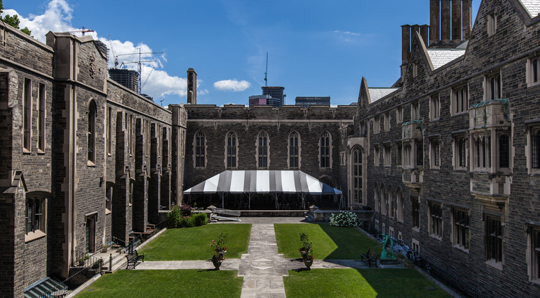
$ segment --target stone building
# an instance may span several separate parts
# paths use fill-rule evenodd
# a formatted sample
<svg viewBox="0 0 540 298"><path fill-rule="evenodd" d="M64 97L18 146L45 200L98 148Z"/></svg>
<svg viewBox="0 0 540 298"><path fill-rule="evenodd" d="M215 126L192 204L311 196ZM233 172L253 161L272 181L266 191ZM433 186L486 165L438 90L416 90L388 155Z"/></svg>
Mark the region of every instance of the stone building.
<svg viewBox="0 0 540 298"><path fill-rule="evenodd" d="M372 206L375 211L370 227L405 241L431 264L431 273L444 279L467 295L479 297L540 297L540 179L538 174L540 167L540 83L538 76L540 49L540 5L537 1L483 0L473 27L471 17L471 1L430 0L431 25L403 25L403 52L402 77L390 88L370 88L366 79L362 79L354 125L354 135L348 138L348 185L361 185L364 190L357 200L351 200L351 204Z"/></svg>
<svg viewBox="0 0 540 298"><path fill-rule="evenodd" d="M25 289L52 276L63 278L70 276L80 257L100 250L103 245L112 241L127 243L131 234L146 231L147 223L158 224L172 205L180 203L182 199L183 163L186 122L186 112L183 105L172 105L165 109L121 85L107 78L107 54L90 36L76 37L68 33L48 33L46 45L5 24L0 24L0 126L2 132L0 146L0 262L0 297L22 297Z"/></svg>

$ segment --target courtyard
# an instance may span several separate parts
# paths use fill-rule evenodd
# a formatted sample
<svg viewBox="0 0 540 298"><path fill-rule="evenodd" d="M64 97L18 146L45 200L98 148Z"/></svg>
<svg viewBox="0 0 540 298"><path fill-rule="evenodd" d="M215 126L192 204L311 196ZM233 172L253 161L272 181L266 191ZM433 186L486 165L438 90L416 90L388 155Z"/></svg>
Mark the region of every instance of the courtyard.
<svg viewBox="0 0 540 298"><path fill-rule="evenodd" d="M301 223L301 218L297 220L274 218L242 218L242 223L210 224L205 226L167 230L139 251L146 256L144 262L137 265L135 270L121 270L102 277L81 292L77 297L267 297L449 297L446 292L414 269L402 268L370 269L366 262L360 261L360 255L370 249L380 253L382 246L358 229L331 226L327 224L311 224ZM227 249L221 270L216 270L209 260L213 253L210 243L221 233L227 234ZM301 261L298 249L301 245L299 233L306 233L311 241L315 260L310 271Z"/></svg>

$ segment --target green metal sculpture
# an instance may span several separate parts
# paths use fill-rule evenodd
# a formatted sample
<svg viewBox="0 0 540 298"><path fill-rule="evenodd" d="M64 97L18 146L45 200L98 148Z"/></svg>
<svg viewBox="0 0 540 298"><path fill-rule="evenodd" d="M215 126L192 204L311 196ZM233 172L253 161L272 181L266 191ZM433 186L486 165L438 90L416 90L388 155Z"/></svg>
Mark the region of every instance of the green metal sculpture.
<svg viewBox="0 0 540 298"><path fill-rule="evenodd" d="M383 247L380 259L383 260L396 260L396 257L394 256L393 245L394 247L393 239L384 233L381 235L383 236L383 240L382 245ZM387 246L389 246L391 254L392 255L389 255L386 249Z"/></svg>

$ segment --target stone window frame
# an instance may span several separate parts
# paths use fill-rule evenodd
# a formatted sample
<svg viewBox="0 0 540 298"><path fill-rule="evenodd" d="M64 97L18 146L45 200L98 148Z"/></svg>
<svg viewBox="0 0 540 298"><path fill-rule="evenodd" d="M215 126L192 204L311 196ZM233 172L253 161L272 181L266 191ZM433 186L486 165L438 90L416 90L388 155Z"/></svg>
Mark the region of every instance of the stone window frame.
<svg viewBox="0 0 540 298"><path fill-rule="evenodd" d="M380 167L380 150L379 145L374 145L374 166L378 167L379 165Z"/></svg>
<svg viewBox="0 0 540 298"><path fill-rule="evenodd" d="M391 144L385 144L384 143L382 152L383 156L383 166L386 167L391 167L392 165L392 156L391 151L392 153L392 148Z"/></svg>
<svg viewBox="0 0 540 298"><path fill-rule="evenodd" d="M454 171L466 171L468 167L468 158L469 154L468 147L468 138L465 131L457 133L453 133L453 167ZM465 162L462 164L461 162Z"/></svg>
<svg viewBox="0 0 540 298"><path fill-rule="evenodd" d="M352 159L351 157L352 167L352 177L353 181L352 183L353 201L360 204L364 204L363 193L363 169L364 171L363 162L363 153L361 147L355 146L351 151Z"/></svg>
<svg viewBox="0 0 540 298"><path fill-rule="evenodd" d="M47 100L46 92L46 88L44 83L38 83L38 94L37 99L38 101L37 106L38 122L37 120L38 129L37 150L38 154L44 154L46 146L46 131L45 133L46 125L46 98Z"/></svg>
<svg viewBox="0 0 540 298"><path fill-rule="evenodd" d="M413 168L412 147L412 142L404 142L404 144L402 146L403 153L402 154L403 160L402 164L402 168Z"/></svg>
<svg viewBox="0 0 540 298"><path fill-rule="evenodd" d="M207 164L207 160L206 156L207 148L206 136L203 132L199 130L194 134L193 143L192 142L193 148L193 164L195 169L205 169ZM201 152L202 150L202 155L200 154ZM203 141L201 142L198 141Z"/></svg>
<svg viewBox="0 0 540 298"><path fill-rule="evenodd" d="M398 123L398 124L403 122L403 109L401 106L396 108L396 123Z"/></svg>
<svg viewBox="0 0 540 298"><path fill-rule="evenodd" d="M401 141L397 141L396 144L396 166L399 167L403 167L403 145Z"/></svg>
<svg viewBox="0 0 540 298"><path fill-rule="evenodd" d="M381 215L386 215L388 214L387 205L388 207L387 199L388 201L387 191L384 185L382 187L381 185L380 198L380 211Z"/></svg>
<svg viewBox="0 0 540 298"><path fill-rule="evenodd" d="M525 153L527 161L528 174L532 176L540 176L540 118L529 121L526 121L527 129L527 143L525 147Z"/></svg>
<svg viewBox="0 0 540 298"><path fill-rule="evenodd" d="M386 213L389 218L395 218L395 204L394 199L393 192L391 187L390 186L386 193Z"/></svg>
<svg viewBox="0 0 540 298"><path fill-rule="evenodd" d="M458 86L452 89L451 94L451 115L454 116L463 115L468 113L470 94L469 84L467 84Z"/></svg>
<svg viewBox="0 0 540 298"><path fill-rule="evenodd" d="M452 236L451 239L453 247L461 250L469 254L470 246L470 233L471 212L470 208L451 206L451 232Z"/></svg>
<svg viewBox="0 0 540 298"><path fill-rule="evenodd" d="M502 93L503 89L502 74L500 70L498 70L488 75L484 76L484 94L483 101L488 101L496 99L500 99L504 97Z"/></svg>
<svg viewBox="0 0 540 298"><path fill-rule="evenodd" d="M413 78L416 78L418 75L418 65L415 63L413 63L412 66L412 74Z"/></svg>
<svg viewBox="0 0 540 298"><path fill-rule="evenodd" d="M398 231L398 234L397 239L399 240L403 240L403 236L401 231Z"/></svg>
<svg viewBox="0 0 540 298"><path fill-rule="evenodd" d="M396 216L396 220L403 223L404 221L404 210L403 197L403 193L399 187L398 190L397 189L395 197L396 199L396 210L395 214Z"/></svg>
<svg viewBox="0 0 540 298"><path fill-rule="evenodd" d="M497 16L493 10L486 15L486 29L488 36L493 36L497 31Z"/></svg>
<svg viewBox="0 0 540 298"><path fill-rule="evenodd" d="M437 95L431 96L429 102L430 120L432 121L436 121L440 119L441 109L441 103L440 96L438 93Z"/></svg>
<svg viewBox="0 0 540 298"><path fill-rule="evenodd" d="M444 231L444 227L443 214L444 207L442 203L437 201L428 199L428 232L430 237L442 241Z"/></svg>
<svg viewBox="0 0 540 298"><path fill-rule="evenodd" d="M346 158L347 154L346 156L346 151L342 151L341 153L340 151L340 165L342 166L346 166L347 164Z"/></svg>
<svg viewBox="0 0 540 298"><path fill-rule="evenodd" d="M301 138L300 134L296 131L291 131L287 139L288 158L287 163L289 169L300 169L301 167Z"/></svg>
<svg viewBox="0 0 540 298"><path fill-rule="evenodd" d="M391 115L390 113L386 113L384 116L384 122L383 127L384 125L384 131L390 131L391 127Z"/></svg>
<svg viewBox="0 0 540 298"><path fill-rule="evenodd" d="M22 99L23 109L23 140L22 145L23 149L23 153L31 153L32 122L33 107L32 88L32 80L29 78L23 78L23 101Z"/></svg>
<svg viewBox="0 0 540 298"><path fill-rule="evenodd" d="M112 117L113 112L112 107L107 107L107 152L108 156L111 156L112 154L112 137L113 139L112 132Z"/></svg>
<svg viewBox="0 0 540 298"><path fill-rule="evenodd" d="M420 101L415 101L410 104L411 110L411 121L418 120L420 120Z"/></svg>
<svg viewBox="0 0 540 298"><path fill-rule="evenodd" d="M512 151L512 141L511 132L508 130L496 130L496 148L495 152L496 156L496 171L501 172L505 174L510 174L513 166Z"/></svg>
<svg viewBox="0 0 540 298"><path fill-rule="evenodd" d="M395 239L394 234L395 236L395 231L394 227L389 226L389 236Z"/></svg>
<svg viewBox="0 0 540 298"><path fill-rule="evenodd" d="M270 165L270 154L269 156L270 150L270 146L269 144L270 142L268 133L265 131L261 131L257 136L256 142L255 147L256 145L256 159L257 169L269 169ZM265 161L266 165L265 166L261 166L261 161Z"/></svg>
<svg viewBox="0 0 540 298"><path fill-rule="evenodd" d="M540 223L529 223L527 233L528 242L527 249L527 255L526 259L528 267L529 281L536 284L540 284Z"/></svg>
<svg viewBox="0 0 540 298"><path fill-rule="evenodd" d="M471 170L478 172L490 172L492 167L491 160L491 135L487 133L480 133L476 134L473 134L469 143L471 144L470 149L472 158L471 161Z"/></svg>
<svg viewBox="0 0 540 298"><path fill-rule="evenodd" d="M133 136L134 132L133 123L133 114L129 114L128 116L129 121L128 122L129 127L127 128L128 130L129 155L132 156L133 156L133 146L134 148L133 141ZM159 150L158 151L159 153Z"/></svg>
<svg viewBox="0 0 540 298"><path fill-rule="evenodd" d="M225 159L224 161L226 170L227 169L237 169L238 167L238 151L239 147L238 136L235 132L231 130L226 134L225 139Z"/></svg>
<svg viewBox="0 0 540 298"><path fill-rule="evenodd" d="M373 118L373 133L375 134L379 134L380 132L380 116L378 115Z"/></svg>
<svg viewBox="0 0 540 298"><path fill-rule="evenodd" d="M425 155L424 152L424 144L423 139L421 140L416 140L414 141L415 149L414 163L416 168L423 168L424 164Z"/></svg>
<svg viewBox="0 0 540 298"><path fill-rule="evenodd" d="M540 58L538 53L536 53L534 57L532 57L527 60L526 71L527 83L527 87L532 87L540 85Z"/></svg>
<svg viewBox="0 0 540 298"><path fill-rule="evenodd" d="M96 147L97 135L96 131L97 117L97 105L94 99L90 99L88 103L87 118L87 166L95 166L96 162L96 151L97 145Z"/></svg>
<svg viewBox="0 0 540 298"><path fill-rule="evenodd" d="M374 194L375 208L375 212L379 212L380 214L380 194L379 187L375 186Z"/></svg>
<svg viewBox="0 0 540 298"><path fill-rule="evenodd" d="M47 198L42 196L35 196L30 193L26 193L25 210L25 242L28 242L46 236L47 231L46 227L47 219ZM40 212L37 212L36 203L37 201L37 206L39 206ZM35 225L37 222L37 226Z"/></svg>
<svg viewBox="0 0 540 298"><path fill-rule="evenodd" d="M380 231L380 221L377 219L375 219L375 229L377 232L378 234Z"/></svg>
<svg viewBox="0 0 540 298"><path fill-rule="evenodd" d="M410 247L414 250L413 251L417 252L418 256L420 253L420 244L419 240L418 240L414 238L412 238L412 247Z"/></svg>
<svg viewBox="0 0 540 298"><path fill-rule="evenodd" d="M439 136L434 136L429 139L429 152L430 168L432 169L439 170L441 167L441 151L442 143Z"/></svg>
<svg viewBox="0 0 540 298"><path fill-rule="evenodd" d="M319 142L319 168L322 169L328 168L332 168L332 135L327 130L320 135Z"/></svg>
<svg viewBox="0 0 540 298"><path fill-rule="evenodd" d="M485 246L485 250L486 264L500 270L504 269L502 265L504 262L504 229L502 216L498 216L484 213L484 228Z"/></svg>
<svg viewBox="0 0 540 298"><path fill-rule="evenodd" d="M114 192L114 188L112 185L108 185L106 182L106 189L105 204L106 214L107 214L111 213L112 209L112 203Z"/></svg>
<svg viewBox="0 0 540 298"><path fill-rule="evenodd" d="M410 195L411 205L412 225L412 230L415 231L419 232L420 230L420 215L421 211L420 196Z"/></svg>

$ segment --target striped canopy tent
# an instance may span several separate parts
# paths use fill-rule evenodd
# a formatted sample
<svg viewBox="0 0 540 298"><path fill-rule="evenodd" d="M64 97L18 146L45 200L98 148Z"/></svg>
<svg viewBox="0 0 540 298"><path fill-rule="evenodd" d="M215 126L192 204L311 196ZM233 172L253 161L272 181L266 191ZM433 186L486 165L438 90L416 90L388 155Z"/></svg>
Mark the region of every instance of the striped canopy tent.
<svg viewBox="0 0 540 298"><path fill-rule="evenodd" d="M341 191L321 182L317 179L301 171L283 170L235 170L237 171L227 170L204 181L183 192L184 195L199 194L219 194L222 199L222 204L224 207L224 198L223 194L227 193L236 194L246 194L250 199L252 194L273 194L276 199L276 208L278 204L277 199L280 193L291 194L297 193L302 199L302 205L305 209L304 199L306 195L342 195Z"/></svg>

